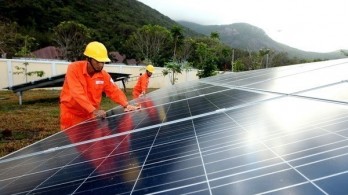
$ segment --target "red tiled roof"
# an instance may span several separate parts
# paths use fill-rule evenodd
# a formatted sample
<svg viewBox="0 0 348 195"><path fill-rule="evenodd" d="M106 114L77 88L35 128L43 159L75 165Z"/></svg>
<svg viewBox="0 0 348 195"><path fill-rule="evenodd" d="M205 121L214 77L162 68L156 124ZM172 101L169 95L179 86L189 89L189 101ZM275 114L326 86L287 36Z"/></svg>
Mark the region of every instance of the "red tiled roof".
<svg viewBox="0 0 348 195"><path fill-rule="evenodd" d="M47 46L49 47L42 48L31 53L37 58L46 59L59 59L59 51L56 47L52 46Z"/></svg>
<svg viewBox="0 0 348 195"><path fill-rule="evenodd" d="M112 58L111 60L116 62L117 63L123 63L126 58L126 55L122 55L118 52L116 51L112 51L114 52L109 52L110 57Z"/></svg>

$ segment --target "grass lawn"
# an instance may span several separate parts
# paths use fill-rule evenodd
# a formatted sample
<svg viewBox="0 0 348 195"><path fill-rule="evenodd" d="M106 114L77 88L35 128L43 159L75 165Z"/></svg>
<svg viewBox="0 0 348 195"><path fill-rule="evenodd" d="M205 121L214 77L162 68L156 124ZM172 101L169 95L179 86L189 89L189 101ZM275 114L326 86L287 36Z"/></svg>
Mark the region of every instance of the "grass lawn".
<svg viewBox="0 0 348 195"><path fill-rule="evenodd" d="M19 106L17 95L11 91L0 91L0 157L10 153L60 131L59 116L59 100L60 90L31 90L23 92L23 104ZM117 106L117 104L104 96L100 107L105 110L108 110ZM126 95L130 101L132 98L131 93L132 89L127 89ZM151 89L148 91L152 91L155 89Z"/></svg>

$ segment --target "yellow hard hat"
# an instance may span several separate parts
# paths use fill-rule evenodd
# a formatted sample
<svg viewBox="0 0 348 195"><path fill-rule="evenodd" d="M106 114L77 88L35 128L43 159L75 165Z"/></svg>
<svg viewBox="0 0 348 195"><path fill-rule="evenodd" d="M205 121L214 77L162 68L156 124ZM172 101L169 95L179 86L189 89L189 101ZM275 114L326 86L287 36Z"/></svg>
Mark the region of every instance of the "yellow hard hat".
<svg viewBox="0 0 348 195"><path fill-rule="evenodd" d="M99 62L108 62L112 61L108 58L107 50L105 46L101 43L96 41L92 41L94 42L91 42L87 45L85 50L84 53L85 56L92 58L98 61Z"/></svg>
<svg viewBox="0 0 348 195"><path fill-rule="evenodd" d="M152 73L154 73L155 69L153 65L150 64L146 66L146 70Z"/></svg>

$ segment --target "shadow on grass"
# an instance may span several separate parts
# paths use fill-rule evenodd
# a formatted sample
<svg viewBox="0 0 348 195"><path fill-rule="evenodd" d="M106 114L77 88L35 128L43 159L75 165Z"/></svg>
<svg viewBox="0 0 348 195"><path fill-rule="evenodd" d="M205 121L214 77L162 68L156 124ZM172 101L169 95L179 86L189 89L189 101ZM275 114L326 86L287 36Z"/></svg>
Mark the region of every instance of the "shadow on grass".
<svg viewBox="0 0 348 195"><path fill-rule="evenodd" d="M58 97L55 97L51 98L43 98L31 100L25 101L24 101L21 103L27 105L42 104L59 104L59 102L60 98Z"/></svg>
<svg viewBox="0 0 348 195"><path fill-rule="evenodd" d="M38 136L40 131L42 131L42 129L26 129L19 131L18 130L14 131L12 131L7 129L2 131L1 130L0 140L16 140L29 139L33 139L33 138Z"/></svg>

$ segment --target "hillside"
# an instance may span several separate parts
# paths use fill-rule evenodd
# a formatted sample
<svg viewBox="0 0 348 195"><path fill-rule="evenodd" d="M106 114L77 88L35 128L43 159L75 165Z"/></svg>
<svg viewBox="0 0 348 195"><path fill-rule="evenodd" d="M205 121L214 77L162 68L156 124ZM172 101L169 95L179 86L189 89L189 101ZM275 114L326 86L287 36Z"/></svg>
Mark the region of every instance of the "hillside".
<svg viewBox="0 0 348 195"><path fill-rule="evenodd" d="M233 48L236 48L248 50L257 51L263 48L270 48L276 51L280 52L284 52L288 53L290 57L304 58L311 59L336 59L345 57L339 51L330 53L324 53L308 52L287 46L287 45L279 43L273 40L266 34L264 30L246 23L236 23L228 25L202 25L190 22L184 21L177 21L178 23L191 29L199 33L209 36L211 32L218 32L220 36L221 41Z"/></svg>
<svg viewBox="0 0 348 195"><path fill-rule="evenodd" d="M127 37L138 28L144 25L151 24L155 24L163 26L169 29L173 26L179 24L155 10L142 3L135 0L77 0L71 1L63 0L59 1L43 0L37 0L33 1L29 0L18 1L4 0L0 2L0 18L4 21L18 22L20 34L29 35L33 37L37 40L38 44L35 49L37 49L52 45L55 42L52 39L52 28L56 26L63 21L73 20L83 24L94 31L94 38L105 43L107 47L113 50L118 50L122 49L122 44ZM184 27L186 35L196 35L198 34Z"/></svg>

